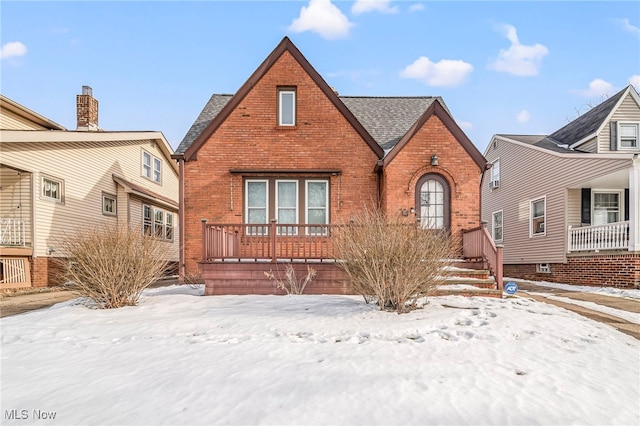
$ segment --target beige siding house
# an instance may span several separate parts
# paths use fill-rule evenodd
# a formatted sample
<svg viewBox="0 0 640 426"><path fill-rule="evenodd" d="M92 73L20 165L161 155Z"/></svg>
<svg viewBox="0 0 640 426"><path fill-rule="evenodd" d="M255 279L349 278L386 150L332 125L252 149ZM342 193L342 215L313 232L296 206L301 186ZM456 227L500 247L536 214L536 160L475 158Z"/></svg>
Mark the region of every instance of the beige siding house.
<svg viewBox="0 0 640 426"><path fill-rule="evenodd" d="M177 264L179 256L178 201L178 165L171 157L173 151L161 132L143 131L111 132L98 128L98 102L92 97L91 89L85 86L82 95L77 96L78 130L70 131L0 94L0 237L0 289L58 284L55 258L64 256L61 244L63 238L84 227L125 224L158 237L168 246L171 262Z"/></svg>
<svg viewBox="0 0 640 426"><path fill-rule="evenodd" d="M496 240L504 246L504 276L509 277L588 285L610 285L628 287L640 287L640 145L640 97L633 86L629 86L550 135L494 135L484 154L493 167L484 174L482 188L482 217Z"/></svg>

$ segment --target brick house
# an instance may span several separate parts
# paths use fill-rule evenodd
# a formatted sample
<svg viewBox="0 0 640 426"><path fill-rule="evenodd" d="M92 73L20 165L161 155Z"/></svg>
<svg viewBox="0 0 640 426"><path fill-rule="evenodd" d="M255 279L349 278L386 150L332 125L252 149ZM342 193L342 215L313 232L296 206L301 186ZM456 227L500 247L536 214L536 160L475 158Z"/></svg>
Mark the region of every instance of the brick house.
<svg viewBox="0 0 640 426"><path fill-rule="evenodd" d="M234 95L213 94L173 155L178 160L180 173L181 247L180 274L183 279L202 275L206 283L206 294L272 293L273 283L264 282L264 272L280 261L316 262L317 277L308 290L312 293L349 293L348 286L331 258L330 230L332 226L347 223L366 206L379 206L387 215L402 215L426 228L448 229L458 253L463 256L463 234L465 230L480 229L480 180L487 162L455 122L440 97L367 97L341 96L329 86L286 36Z"/></svg>

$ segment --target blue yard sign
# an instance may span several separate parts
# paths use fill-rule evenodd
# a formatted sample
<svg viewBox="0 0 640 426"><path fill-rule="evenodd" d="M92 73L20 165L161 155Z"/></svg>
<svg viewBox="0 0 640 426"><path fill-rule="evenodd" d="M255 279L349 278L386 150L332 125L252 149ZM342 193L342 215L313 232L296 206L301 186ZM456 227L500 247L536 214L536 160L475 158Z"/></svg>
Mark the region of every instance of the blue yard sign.
<svg viewBox="0 0 640 426"><path fill-rule="evenodd" d="M511 281L512 282L508 282L505 286L505 292L511 295L516 293L518 291L518 287L516 283Z"/></svg>

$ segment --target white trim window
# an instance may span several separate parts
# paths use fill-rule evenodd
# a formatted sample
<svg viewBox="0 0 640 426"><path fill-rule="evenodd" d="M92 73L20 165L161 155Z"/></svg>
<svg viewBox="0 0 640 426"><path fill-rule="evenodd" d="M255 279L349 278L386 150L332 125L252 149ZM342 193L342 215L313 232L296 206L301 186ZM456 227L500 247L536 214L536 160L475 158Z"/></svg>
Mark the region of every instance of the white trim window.
<svg viewBox="0 0 640 426"><path fill-rule="evenodd" d="M546 235L546 196L541 198L535 199L530 202L530 236L541 235Z"/></svg>
<svg viewBox="0 0 640 426"><path fill-rule="evenodd" d="M245 219L247 224L268 224L268 180L247 180L245 183ZM266 235L267 231L266 227L251 227L246 231L251 235Z"/></svg>
<svg viewBox="0 0 640 426"><path fill-rule="evenodd" d="M159 158L144 150L142 152L142 176L157 183L162 183L162 160Z"/></svg>
<svg viewBox="0 0 640 426"><path fill-rule="evenodd" d="M618 122L618 144L618 148L622 150L637 150L640 146L639 142L640 128L640 124L631 122Z"/></svg>
<svg viewBox="0 0 640 426"><path fill-rule="evenodd" d="M503 241L503 210L492 213L492 236L495 242L499 242Z"/></svg>
<svg viewBox="0 0 640 426"><path fill-rule="evenodd" d="M51 200L57 202L61 203L63 198L63 180L54 178L47 176L42 176L42 185L41 194L43 198Z"/></svg>
<svg viewBox="0 0 640 426"><path fill-rule="evenodd" d="M305 212L305 222L308 224L329 224L329 213L328 208L329 204L328 185L328 181L324 180L308 180L305 184L306 201ZM308 233L311 235L327 234L327 228L315 227L314 228L310 228Z"/></svg>
<svg viewBox="0 0 640 426"><path fill-rule="evenodd" d="M285 180L278 180L276 183L276 218L278 224L294 224L298 223L298 181L296 180L289 181ZM290 227L278 226L278 235L297 235L297 227Z"/></svg>
<svg viewBox="0 0 640 426"><path fill-rule="evenodd" d="M110 216L117 216L117 201L115 196L110 194L104 193L102 195L102 214Z"/></svg>
<svg viewBox="0 0 640 426"><path fill-rule="evenodd" d="M492 166L490 170L491 177L490 182L490 188L493 189L498 188L500 185L500 159L496 159L492 164Z"/></svg>
<svg viewBox="0 0 640 426"><path fill-rule="evenodd" d="M278 126L296 126L296 92L295 88L282 88L278 90Z"/></svg>
<svg viewBox="0 0 640 426"><path fill-rule="evenodd" d="M311 224L325 225L329 223L329 180L296 178L282 179L271 178L267 179L245 179L244 210L245 223L250 224L262 225L248 228L247 233L251 235L266 235L270 217L283 226L277 226L278 235L293 236L299 234L298 227L286 225ZM310 227L307 233L311 235L326 234L326 227Z"/></svg>
<svg viewBox="0 0 640 426"><path fill-rule="evenodd" d="M592 225L602 225L619 222L621 217L622 207L621 203L622 193L618 191L593 191L592 196Z"/></svg>
<svg viewBox="0 0 640 426"><path fill-rule="evenodd" d="M174 228L173 213L144 204L143 207L143 234L147 236L152 236L159 239L167 241L173 241L174 237Z"/></svg>

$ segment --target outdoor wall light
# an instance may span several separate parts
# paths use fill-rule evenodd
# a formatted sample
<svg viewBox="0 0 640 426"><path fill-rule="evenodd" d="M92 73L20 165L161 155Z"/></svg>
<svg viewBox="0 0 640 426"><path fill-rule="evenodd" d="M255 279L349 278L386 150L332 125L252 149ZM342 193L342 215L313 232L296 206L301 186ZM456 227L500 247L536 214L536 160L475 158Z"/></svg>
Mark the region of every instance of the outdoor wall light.
<svg viewBox="0 0 640 426"><path fill-rule="evenodd" d="M434 166L438 166L439 157L435 154L434 153L431 157L431 165Z"/></svg>
<svg viewBox="0 0 640 426"><path fill-rule="evenodd" d="M409 209L409 213L414 214L415 214L416 211L414 207L412 207Z"/></svg>

